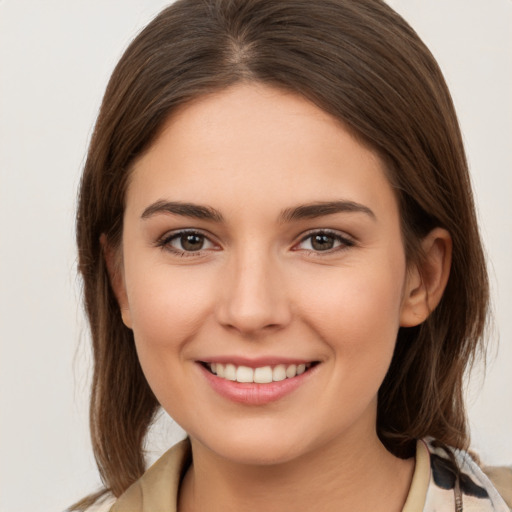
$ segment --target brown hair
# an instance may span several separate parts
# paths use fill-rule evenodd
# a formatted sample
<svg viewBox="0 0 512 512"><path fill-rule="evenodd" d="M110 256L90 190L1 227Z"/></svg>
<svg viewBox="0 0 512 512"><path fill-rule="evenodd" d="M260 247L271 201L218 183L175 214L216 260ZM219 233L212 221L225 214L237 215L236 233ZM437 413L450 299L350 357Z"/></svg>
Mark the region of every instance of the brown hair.
<svg viewBox="0 0 512 512"><path fill-rule="evenodd" d="M412 454L414 440L429 435L453 447L465 448L469 443L463 399L463 377L481 342L487 315L488 283L462 140L450 95L435 59L408 24L381 0L179 0L159 14L134 40L119 62L109 82L91 142L81 184L77 221L79 269L83 277L85 304L90 323L94 355L94 370L91 399L90 424L95 457L106 489L118 496L144 472L143 442L159 405L144 377L136 355L132 332L124 326L110 285L99 239L103 233L114 247L121 241L125 191L132 162L150 147L167 117L179 106L192 99L242 81L255 81L294 91L342 121L384 159L400 205L405 250L409 262L421 258L419 242L435 225L449 230L453 240L453 261L449 280L441 303L419 327L400 329L393 361L379 392L377 430L388 450L403 458ZM77 508L92 503L101 493L83 500Z"/></svg>

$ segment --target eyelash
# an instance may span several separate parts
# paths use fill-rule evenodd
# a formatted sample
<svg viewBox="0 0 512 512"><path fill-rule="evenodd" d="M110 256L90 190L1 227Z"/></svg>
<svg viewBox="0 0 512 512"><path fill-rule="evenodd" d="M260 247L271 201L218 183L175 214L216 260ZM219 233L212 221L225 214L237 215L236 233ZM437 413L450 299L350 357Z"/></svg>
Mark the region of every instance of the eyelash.
<svg viewBox="0 0 512 512"><path fill-rule="evenodd" d="M293 247L295 247L309 239L311 239L316 236L326 236L334 239L334 242L339 242L339 246L328 249L323 251L310 249L304 249L308 254L316 256L330 255L334 253L346 250L355 245L355 241L346 235L341 235L339 232L326 229L316 230L311 231L301 238L300 242Z"/></svg>
<svg viewBox="0 0 512 512"><path fill-rule="evenodd" d="M206 234L196 230L182 230L166 234L158 240L155 245L176 255L182 257L198 257L203 255L205 251L212 249L210 248L193 251L181 250L176 248L171 245L172 241L181 239L186 236L198 236L212 245L217 246ZM334 253L345 250L355 245L355 241L350 237L342 235L338 232L326 229L311 231L301 238L301 239L291 250L298 251L295 247L316 236L326 236L334 239L334 243L338 242L339 246L324 250L304 249L308 254L316 256L321 256Z"/></svg>
<svg viewBox="0 0 512 512"><path fill-rule="evenodd" d="M171 241L178 240L186 236L197 236L202 238L205 242L207 241L214 246L217 245L212 242L208 236L201 232L196 230L182 230L166 234L156 242L156 246L161 248L181 257L195 257L203 255L204 251L211 248L194 251L179 250L171 246Z"/></svg>

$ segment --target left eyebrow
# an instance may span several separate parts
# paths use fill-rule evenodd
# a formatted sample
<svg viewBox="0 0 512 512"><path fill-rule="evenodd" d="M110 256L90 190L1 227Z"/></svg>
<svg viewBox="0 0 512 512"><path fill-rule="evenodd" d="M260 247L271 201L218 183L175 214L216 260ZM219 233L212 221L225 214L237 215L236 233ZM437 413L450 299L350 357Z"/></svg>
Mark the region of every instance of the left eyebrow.
<svg viewBox="0 0 512 512"><path fill-rule="evenodd" d="M223 218L220 212L209 206L197 205L198 204L167 201L162 200L154 203L147 207L143 212L141 216L142 219L147 219L158 214L172 214L204 220L210 220L216 222L223 222Z"/></svg>
<svg viewBox="0 0 512 512"><path fill-rule="evenodd" d="M351 201L345 201L340 201L318 202L298 206L294 208L288 208L282 211L279 217L280 222L287 222L304 219L311 219L319 217L343 212L356 213L362 213L367 215L373 219L371 220L376 220L376 216L371 209L361 204Z"/></svg>

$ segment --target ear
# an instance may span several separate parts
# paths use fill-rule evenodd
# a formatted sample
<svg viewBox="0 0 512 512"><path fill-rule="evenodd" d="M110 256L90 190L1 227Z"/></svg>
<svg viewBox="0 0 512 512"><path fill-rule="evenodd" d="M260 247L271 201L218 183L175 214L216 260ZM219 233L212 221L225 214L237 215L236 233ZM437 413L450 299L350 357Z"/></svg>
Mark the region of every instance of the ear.
<svg viewBox="0 0 512 512"><path fill-rule="evenodd" d="M448 231L442 228L434 228L421 242L423 256L420 262L411 266L408 272L404 289L400 319L400 327L410 327L418 325L427 319L430 314L437 306L441 299L448 281L450 271L452 254L452 240Z"/></svg>
<svg viewBox="0 0 512 512"><path fill-rule="evenodd" d="M100 237L100 242L111 286L119 306L123 322L128 328L132 329L131 317L128 302L125 283L122 266L123 266L121 253L119 249L112 247L104 233Z"/></svg>

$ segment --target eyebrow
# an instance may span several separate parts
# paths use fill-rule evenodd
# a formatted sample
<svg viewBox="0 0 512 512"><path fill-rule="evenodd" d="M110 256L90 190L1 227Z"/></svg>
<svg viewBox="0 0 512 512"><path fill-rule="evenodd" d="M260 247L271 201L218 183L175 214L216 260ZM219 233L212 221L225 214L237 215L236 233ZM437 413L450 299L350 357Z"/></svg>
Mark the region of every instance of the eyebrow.
<svg viewBox="0 0 512 512"><path fill-rule="evenodd" d="M371 209L361 204L351 201L342 201L317 202L286 209L281 212L279 216L279 221L283 223L305 219L311 219L328 215L345 212L352 213L363 213L375 220L376 216ZM160 200L147 207L142 213L141 218L146 219L158 214L172 214L204 220L209 220L220 223L224 222L224 218L220 212L212 207L208 206L188 203Z"/></svg>
<svg viewBox="0 0 512 512"><path fill-rule="evenodd" d="M220 223L224 221L222 214L213 208L208 206L204 206L191 203L175 202L161 200L154 203L145 209L141 216L142 219L147 219L157 214L167 213L199 219L215 221Z"/></svg>
<svg viewBox="0 0 512 512"><path fill-rule="evenodd" d="M311 219L323 216L346 212L351 213L364 213L376 221L376 216L371 209L359 203L341 200L339 201L317 202L286 209L279 216L281 222L287 222L304 219Z"/></svg>

